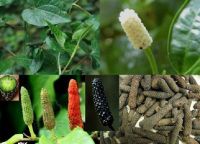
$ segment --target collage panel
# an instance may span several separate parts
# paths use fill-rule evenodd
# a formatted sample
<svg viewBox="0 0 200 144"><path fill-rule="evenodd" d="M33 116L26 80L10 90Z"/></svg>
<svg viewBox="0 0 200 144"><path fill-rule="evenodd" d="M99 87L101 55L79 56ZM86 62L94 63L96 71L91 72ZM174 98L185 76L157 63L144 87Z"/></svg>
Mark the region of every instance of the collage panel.
<svg viewBox="0 0 200 144"><path fill-rule="evenodd" d="M200 139L200 49L200 0L195 0L0 0L0 144L200 144Z"/></svg>
<svg viewBox="0 0 200 144"><path fill-rule="evenodd" d="M20 100L16 101L0 101L0 131L5 132L0 134L0 140L7 144L19 144L23 143L32 144L46 144L50 142L58 144L70 143L75 144L83 143L92 144L96 144L100 143L100 131L115 130L119 129L119 76L117 75L108 76L90 75L23 75L17 76L9 75L5 75L7 81L17 77L18 84L17 88L20 94L16 94ZM9 87L10 83L7 82L2 86ZM4 97L6 96L2 95L0 96Z"/></svg>
<svg viewBox="0 0 200 144"><path fill-rule="evenodd" d="M0 75L0 101L19 101L19 75Z"/></svg>
<svg viewBox="0 0 200 144"><path fill-rule="evenodd" d="M118 129L119 125L119 109L118 111L119 103L119 79L118 75L112 76L114 75L89 75L91 76L86 76L86 122L85 129L88 131L94 131L98 130L104 131L109 130L113 131Z"/></svg>
<svg viewBox="0 0 200 144"><path fill-rule="evenodd" d="M175 144L197 144L200 142L199 137L200 133L199 129L200 123L199 115L200 77L199 75L120 75L119 85L120 89L119 107L120 113L120 126L119 130L113 133L112 131L104 132L101 142L105 144L115 142L115 143L134 144L148 144L152 143Z"/></svg>
<svg viewBox="0 0 200 144"><path fill-rule="evenodd" d="M199 0L187 0L183 1L179 0L111 0L102 0L100 5L101 31L100 37L101 59L102 65L101 70L102 74L108 73L109 74L163 74L200 74L199 65L200 46L199 35L200 31L199 12L200 7Z"/></svg>
<svg viewBox="0 0 200 144"><path fill-rule="evenodd" d="M99 17L99 0L32 0L1 0L0 3L0 73L11 74L87 74L91 74L96 72L100 65L99 38L99 28L100 24Z"/></svg>

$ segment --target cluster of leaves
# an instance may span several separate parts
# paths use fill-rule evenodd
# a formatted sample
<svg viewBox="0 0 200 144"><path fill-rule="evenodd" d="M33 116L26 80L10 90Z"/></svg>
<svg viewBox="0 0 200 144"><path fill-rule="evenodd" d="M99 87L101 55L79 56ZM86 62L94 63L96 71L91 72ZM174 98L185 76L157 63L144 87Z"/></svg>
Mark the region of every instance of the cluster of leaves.
<svg viewBox="0 0 200 144"><path fill-rule="evenodd" d="M0 72L3 73L36 74L79 74L90 73L99 67L99 53L98 42L99 30L98 9L98 5L97 1L89 0L82 0L78 1L70 0L23 0L19 1L15 0L2 0L0 3L1 10L0 11L0 38L1 36L0 45Z"/></svg>
<svg viewBox="0 0 200 144"><path fill-rule="evenodd" d="M103 60L102 65L104 66L101 72L114 73L151 73L150 65L149 67L143 66L149 64L145 56L143 51L133 49L124 32L123 31L117 18L121 10L128 6L136 11L149 31L153 38L153 42L152 49L155 55L160 73L164 71L168 73L187 74L198 74L200 71L199 67L200 63L199 57L200 51L199 45L200 23L199 19L200 13L200 7L199 0L188 0L182 1L178 0L172 1L164 0L160 1L154 0L142 0L132 1L128 0L116 1L112 12L109 11L113 1L109 1L103 0L101 6L102 9L104 9L101 14L102 31L101 36L101 44ZM105 15L109 12L110 14L109 20ZM107 52L112 50L112 56ZM114 60L116 64L112 64ZM111 30L111 25L113 25Z"/></svg>

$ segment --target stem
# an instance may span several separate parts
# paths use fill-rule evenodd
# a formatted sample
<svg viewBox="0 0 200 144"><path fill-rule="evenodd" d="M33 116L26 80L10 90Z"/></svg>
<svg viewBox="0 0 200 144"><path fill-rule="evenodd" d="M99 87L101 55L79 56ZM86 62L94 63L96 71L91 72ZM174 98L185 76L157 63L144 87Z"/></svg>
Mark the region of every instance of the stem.
<svg viewBox="0 0 200 144"><path fill-rule="evenodd" d="M145 52L145 54L151 66L152 72L154 74L158 74L158 70L155 58L152 52L151 48L148 48L144 50Z"/></svg>
<svg viewBox="0 0 200 144"><path fill-rule="evenodd" d="M79 47L79 45L82 39L86 36L89 31L91 27L90 25L82 35L80 39L78 41L71 56L70 57L70 58L67 64L64 68L61 73L62 74L65 72L72 61L72 60L74 57Z"/></svg>
<svg viewBox="0 0 200 144"><path fill-rule="evenodd" d="M59 74L60 76L62 72L61 70L60 59L60 51L58 54L57 62Z"/></svg>
<svg viewBox="0 0 200 144"><path fill-rule="evenodd" d="M78 8L88 15L89 16L91 16L91 14L83 8L82 7L75 3L72 4L72 5Z"/></svg>
<svg viewBox="0 0 200 144"><path fill-rule="evenodd" d="M57 139L57 137L56 137L54 129L53 129L49 132L51 132L51 140L56 143Z"/></svg>
<svg viewBox="0 0 200 144"><path fill-rule="evenodd" d="M16 134L14 135L6 141L3 143L8 144L13 144L18 142L22 140L23 138L23 134Z"/></svg>
<svg viewBox="0 0 200 144"><path fill-rule="evenodd" d="M23 134L16 134L14 135L6 141L2 143L9 144L14 144L20 141L26 141L24 142L31 141L33 140L29 138L23 138ZM36 140L38 140L38 138L33 139Z"/></svg>
<svg viewBox="0 0 200 144"><path fill-rule="evenodd" d="M190 1L191 0L185 0L184 2L178 10L173 18L169 28L169 30L167 42L167 48L168 56L170 63L172 67L176 72L177 73L178 73L176 69L172 63L170 57L170 51L169 53L171 39L172 37L173 28L175 24L175 23L177 20L179 16L185 7Z"/></svg>
<svg viewBox="0 0 200 144"><path fill-rule="evenodd" d="M37 138L36 135L33 130L32 124L30 125L28 125L29 131L31 135L31 139L36 139Z"/></svg>
<svg viewBox="0 0 200 144"><path fill-rule="evenodd" d="M60 73L62 74L66 71L68 67L75 55L79 47L79 42L78 42L74 49L74 50L67 64L64 68L62 72Z"/></svg>

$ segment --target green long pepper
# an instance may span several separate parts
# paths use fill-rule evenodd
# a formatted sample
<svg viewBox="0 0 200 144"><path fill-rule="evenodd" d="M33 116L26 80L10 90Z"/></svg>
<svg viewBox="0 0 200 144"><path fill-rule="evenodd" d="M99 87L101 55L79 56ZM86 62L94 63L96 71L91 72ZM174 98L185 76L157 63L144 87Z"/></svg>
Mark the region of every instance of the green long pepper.
<svg viewBox="0 0 200 144"><path fill-rule="evenodd" d="M26 88L22 87L21 88L21 92L20 90L21 96L21 102L22 108L23 118L26 125L28 126L30 134L31 134L31 138L34 139L36 139L36 136L33 130L32 124L33 122L33 111L30 98L29 94Z"/></svg>
<svg viewBox="0 0 200 144"><path fill-rule="evenodd" d="M33 121L33 111L30 98L28 92L26 88L22 87L21 88L21 92L20 90L21 96L21 101L23 116L24 121L27 126L32 125Z"/></svg>

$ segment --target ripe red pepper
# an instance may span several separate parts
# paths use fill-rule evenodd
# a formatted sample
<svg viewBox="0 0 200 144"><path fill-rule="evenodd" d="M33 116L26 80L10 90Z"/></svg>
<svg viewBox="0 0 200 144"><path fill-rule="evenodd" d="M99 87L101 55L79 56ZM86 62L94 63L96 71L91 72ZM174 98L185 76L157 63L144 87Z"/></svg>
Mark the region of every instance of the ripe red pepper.
<svg viewBox="0 0 200 144"><path fill-rule="evenodd" d="M80 98L78 90L78 88L76 80L72 79L71 79L69 83L68 90L68 115L69 119L70 127L71 130L75 128L75 127L79 127L83 128L83 122L81 117L80 104Z"/></svg>

